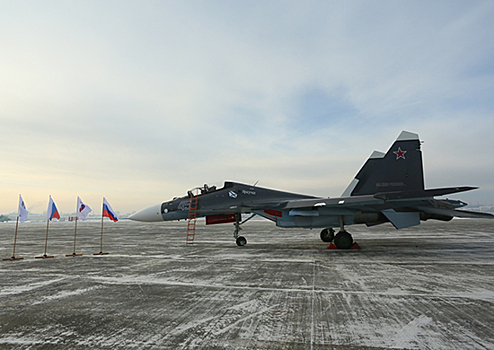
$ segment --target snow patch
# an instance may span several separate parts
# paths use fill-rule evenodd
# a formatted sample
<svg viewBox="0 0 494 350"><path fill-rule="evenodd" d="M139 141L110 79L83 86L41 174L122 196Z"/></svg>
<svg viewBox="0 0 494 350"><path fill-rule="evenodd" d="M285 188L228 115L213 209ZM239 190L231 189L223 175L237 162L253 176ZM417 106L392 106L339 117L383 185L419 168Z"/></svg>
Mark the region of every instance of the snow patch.
<svg viewBox="0 0 494 350"><path fill-rule="evenodd" d="M100 288L102 288L98 286L95 286L91 287L78 289L71 291L62 291L54 295L48 296L43 297L40 301L34 302L33 305L44 303L65 298L72 296L84 294L93 290Z"/></svg>
<svg viewBox="0 0 494 350"><path fill-rule="evenodd" d="M418 336L423 335L428 336L425 333L423 328L428 325L432 322L432 318L428 317L424 315L421 315L413 320L403 327L397 333L393 338L392 345L393 348L399 348L403 349L414 348L420 349L421 348L420 344L417 344Z"/></svg>
<svg viewBox="0 0 494 350"><path fill-rule="evenodd" d="M5 287L0 290L0 296L13 295L31 291L51 284L56 283L65 279L66 278L59 278L57 279L49 280L47 281L37 282L19 286L15 286Z"/></svg>

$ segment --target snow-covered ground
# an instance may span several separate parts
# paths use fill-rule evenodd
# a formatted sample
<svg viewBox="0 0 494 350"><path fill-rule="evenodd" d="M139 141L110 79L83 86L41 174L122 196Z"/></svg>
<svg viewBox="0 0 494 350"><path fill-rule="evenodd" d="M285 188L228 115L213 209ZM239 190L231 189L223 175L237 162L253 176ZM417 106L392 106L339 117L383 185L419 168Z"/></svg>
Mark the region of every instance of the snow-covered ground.
<svg viewBox="0 0 494 350"><path fill-rule="evenodd" d="M77 249L84 256L66 258L73 250L74 222L50 223L48 253L56 258L41 260L33 258L43 254L46 223L20 224L16 255L25 260L0 262L0 348L45 349L299 349L494 349L494 220L455 220L449 223L427 222L418 227L397 231L388 225L374 227L352 226L347 227L363 249L346 251L326 250L327 245L319 240L319 230L279 229L268 222L253 221L246 224L241 233L249 240L246 247L237 247L232 237L233 225L197 226L195 245L185 245L186 223L147 224L105 221L104 249L110 255L92 256L99 251L100 223L79 221ZM0 258L11 257L15 223L0 224Z"/></svg>

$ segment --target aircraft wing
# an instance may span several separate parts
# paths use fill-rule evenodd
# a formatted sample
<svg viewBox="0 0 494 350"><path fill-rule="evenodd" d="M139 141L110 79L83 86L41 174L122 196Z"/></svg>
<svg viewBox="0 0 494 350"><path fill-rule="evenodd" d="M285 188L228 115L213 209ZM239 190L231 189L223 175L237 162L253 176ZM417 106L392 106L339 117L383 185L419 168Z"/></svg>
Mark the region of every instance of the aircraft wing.
<svg viewBox="0 0 494 350"><path fill-rule="evenodd" d="M397 208L407 206L407 202L416 202L411 207L416 207L418 201L427 201L433 199L434 196L439 196L476 189L476 187L463 186L459 187L430 189L419 191L407 191L385 192L381 192L371 195L365 195L345 197L290 200L280 206L284 209L309 209L317 207L341 207L354 208L380 206L395 207ZM462 211L450 209L454 212L460 212ZM422 209L429 208L426 206L421 206ZM430 210L425 212L436 213ZM439 215L448 215L442 213ZM467 211L462 212L469 213Z"/></svg>
<svg viewBox="0 0 494 350"><path fill-rule="evenodd" d="M359 207L363 205L379 204L384 203L384 199L377 198L371 195L367 195L363 196L346 197L332 198L308 199L295 200L291 200L280 206L284 209L310 209L320 207Z"/></svg>
<svg viewBox="0 0 494 350"><path fill-rule="evenodd" d="M440 215L467 218L485 218L494 219L494 214L480 212L452 209L443 208L425 207L420 206L416 209L427 213Z"/></svg>
<svg viewBox="0 0 494 350"><path fill-rule="evenodd" d="M443 188L433 189L426 189L419 191L408 191L386 192L379 192L373 195L374 197L386 200L397 199L425 198L429 198L433 197L462 192L478 189L478 187L464 186L460 187Z"/></svg>
<svg viewBox="0 0 494 350"><path fill-rule="evenodd" d="M228 213L249 213L253 210L261 210L269 208L270 209L275 209L284 207L288 202L287 200L269 200L267 201L257 201L241 202L237 205L233 205L227 208L220 206L214 207L210 207L206 210L209 212Z"/></svg>
<svg viewBox="0 0 494 350"><path fill-rule="evenodd" d="M419 225L421 219L426 220L430 218L449 220L453 217L476 218L494 218L493 214L461 210L455 209L452 205L440 200L434 200L432 196L467 191L473 187L457 187L451 188L434 189L414 192L386 192L367 195L322 199L305 199L288 201L281 209L287 209L290 216L309 217L336 216L356 216L363 213L374 213L384 217L398 229Z"/></svg>

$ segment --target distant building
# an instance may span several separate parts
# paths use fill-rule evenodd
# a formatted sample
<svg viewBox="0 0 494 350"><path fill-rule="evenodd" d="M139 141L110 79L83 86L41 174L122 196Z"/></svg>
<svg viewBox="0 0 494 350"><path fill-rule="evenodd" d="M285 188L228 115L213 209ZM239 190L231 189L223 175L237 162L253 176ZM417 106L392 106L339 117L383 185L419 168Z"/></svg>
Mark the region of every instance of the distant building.
<svg viewBox="0 0 494 350"><path fill-rule="evenodd" d="M0 215L0 222L7 222L11 220L10 217L9 217L5 215Z"/></svg>
<svg viewBox="0 0 494 350"><path fill-rule="evenodd" d="M490 205L478 205L474 206L469 206L465 207L466 209L474 211L477 211L490 213L494 213L494 206Z"/></svg>
<svg viewBox="0 0 494 350"><path fill-rule="evenodd" d="M480 211L489 212L493 213L494 211L494 206L479 206L479 209Z"/></svg>

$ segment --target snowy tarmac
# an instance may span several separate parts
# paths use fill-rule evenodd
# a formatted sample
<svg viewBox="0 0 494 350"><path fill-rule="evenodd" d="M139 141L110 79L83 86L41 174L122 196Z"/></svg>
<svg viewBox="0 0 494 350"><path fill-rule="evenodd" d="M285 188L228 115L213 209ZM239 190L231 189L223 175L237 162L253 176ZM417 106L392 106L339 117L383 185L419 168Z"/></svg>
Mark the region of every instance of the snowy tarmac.
<svg viewBox="0 0 494 350"><path fill-rule="evenodd" d="M99 249L100 222L78 222L77 252L85 255L78 257L64 257L73 251L74 222L50 223L48 254L56 256L52 259L33 259L43 254L46 223L26 223L20 225L16 255L25 258L19 261L0 261L0 349L349 349L494 349L494 220L455 220L451 222L427 222L418 227L397 231L388 224L375 227L349 226L348 230L363 249L346 251L330 250L319 238L319 230L279 229L269 222L249 221L240 233L248 239L246 247L236 247L232 236L233 224L206 226L199 220L194 245L185 245L186 223L145 224L120 221L116 223L105 221L104 249L109 255L93 256ZM11 257L15 223L0 224L0 258Z"/></svg>

